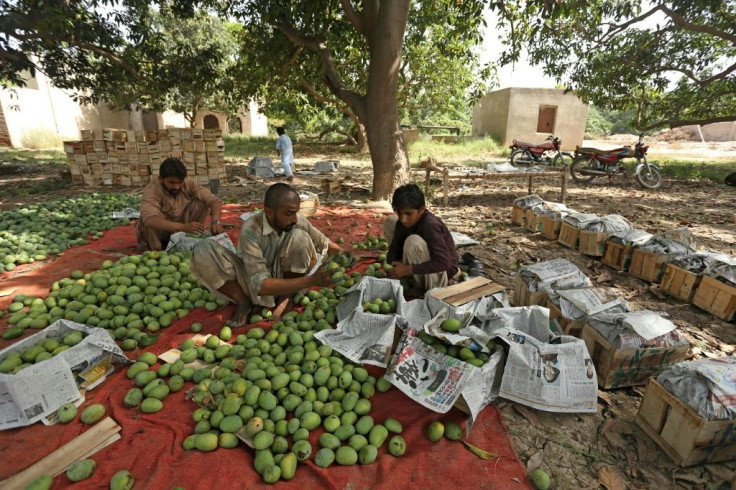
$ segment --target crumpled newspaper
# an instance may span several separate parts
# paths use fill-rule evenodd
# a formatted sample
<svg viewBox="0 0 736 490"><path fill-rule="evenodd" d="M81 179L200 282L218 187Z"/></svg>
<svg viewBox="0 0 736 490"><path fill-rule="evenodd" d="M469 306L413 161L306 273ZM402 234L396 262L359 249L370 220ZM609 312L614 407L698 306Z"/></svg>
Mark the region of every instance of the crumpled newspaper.
<svg viewBox="0 0 736 490"><path fill-rule="evenodd" d="M526 284L530 292L536 292L544 290L548 288L557 289L566 289L590 286L590 279L572 263L564 259L555 259L522 267L518 271L519 276Z"/></svg>
<svg viewBox="0 0 736 490"><path fill-rule="evenodd" d="M682 227L653 236L650 240L639 246L639 249L659 255L680 255L693 253L695 250L695 243L689 228Z"/></svg>
<svg viewBox="0 0 736 490"><path fill-rule="evenodd" d="M131 208L127 208L122 211L115 211L111 214L113 219L135 219L140 218L140 213L138 210Z"/></svg>
<svg viewBox="0 0 736 490"><path fill-rule="evenodd" d="M586 231L595 232L603 232L608 233L625 231L632 228L632 224L624 217L616 214L602 216L600 220L586 223L583 229Z"/></svg>
<svg viewBox="0 0 736 490"><path fill-rule="evenodd" d="M514 205L523 209L528 209L535 206L543 203L544 201L539 195L533 194L534 195L529 195L518 198L514 201Z"/></svg>
<svg viewBox="0 0 736 490"><path fill-rule="evenodd" d="M736 258L718 252L706 250L707 251L699 251L692 254L678 256L669 260L668 263L696 274L714 270L719 266L724 265L736 266Z"/></svg>
<svg viewBox="0 0 736 490"><path fill-rule="evenodd" d="M234 253L236 253L235 247L231 239L225 232L217 235L212 235L208 232L200 236L191 236L184 232L178 232L171 235L169 242L166 249L167 252L184 251L191 251L201 240L208 239L213 240Z"/></svg>
<svg viewBox="0 0 736 490"><path fill-rule="evenodd" d="M736 356L714 359L705 359L679 363L665 368L656 379L664 388L689 406L701 416L708 420L727 420L736 418L736 406L733 402L736 397Z"/></svg>
<svg viewBox="0 0 736 490"><path fill-rule="evenodd" d="M561 221L567 216L571 214L579 214L578 211L568 208L565 210L557 209L553 209L546 212L544 217L548 219L552 219L556 221Z"/></svg>
<svg viewBox="0 0 736 490"><path fill-rule="evenodd" d="M577 213L566 215L566 217L562 221L571 225L576 228L583 229L590 224L599 221L599 217L595 214Z"/></svg>
<svg viewBox="0 0 736 490"><path fill-rule="evenodd" d="M640 245L651 239L654 236L642 229L632 228L631 229L609 233L607 240L627 247Z"/></svg>
<svg viewBox="0 0 736 490"><path fill-rule="evenodd" d="M534 206L530 208L538 215L545 215L550 212L568 212L568 209L566 205L562 203L551 202L547 201L543 201L543 202Z"/></svg>
<svg viewBox="0 0 736 490"><path fill-rule="evenodd" d="M633 349L659 347L675 347L689 345L688 341L676 330L676 325L659 313L647 310L638 310L640 311L617 313L605 312L588 317L587 323L609 342L612 346L618 349Z"/></svg>

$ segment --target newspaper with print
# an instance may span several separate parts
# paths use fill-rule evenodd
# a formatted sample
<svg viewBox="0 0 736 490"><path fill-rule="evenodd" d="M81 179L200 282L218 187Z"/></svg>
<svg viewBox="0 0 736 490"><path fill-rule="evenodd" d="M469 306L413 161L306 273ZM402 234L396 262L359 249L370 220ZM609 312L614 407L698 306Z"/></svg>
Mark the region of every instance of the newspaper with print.
<svg viewBox="0 0 736 490"><path fill-rule="evenodd" d="M90 327L66 320L59 320L45 329L31 336L21 340L0 351L0 361L5 360L11 352L20 353L49 337L60 342L64 334L71 330L81 331L86 335L81 342L46 360L29 366L14 374L0 374L0 430L30 425L53 413L63 404L77 400L83 396L84 391L95 386L114 370L112 362L129 362L123 352L104 329Z"/></svg>
<svg viewBox="0 0 736 490"><path fill-rule="evenodd" d="M559 258L530 265L521 267L518 272L521 278L527 285L530 292L539 292L547 288L558 289L566 289L578 287L591 286L590 280L578 267L568 260Z"/></svg>
<svg viewBox="0 0 736 490"><path fill-rule="evenodd" d="M208 239L216 242L236 254L235 246L229 236L225 232L215 235L213 235L206 233L200 236L191 236L184 232L178 232L173 234L172 234L168 245L166 249L167 252L184 251L191 251L201 240Z"/></svg>
<svg viewBox="0 0 736 490"><path fill-rule="evenodd" d="M690 406L701 416L708 420L730 420L736 418L736 356L714 359L704 359L679 363L665 368L657 377L657 381L672 394Z"/></svg>
<svg viewBox="0 0 736 490"><path fill-rule="evenodd" d="M593 413L597 411L597 377L593 363L583 340L570 336L557 336L549 329L549 309L538 306L495 309L473 318L469 325L474 327L474 340L484 345L487 340L502 341L508 345L509 349L503 372L500 396L537 409L555 412L582 412Z"/></svg>

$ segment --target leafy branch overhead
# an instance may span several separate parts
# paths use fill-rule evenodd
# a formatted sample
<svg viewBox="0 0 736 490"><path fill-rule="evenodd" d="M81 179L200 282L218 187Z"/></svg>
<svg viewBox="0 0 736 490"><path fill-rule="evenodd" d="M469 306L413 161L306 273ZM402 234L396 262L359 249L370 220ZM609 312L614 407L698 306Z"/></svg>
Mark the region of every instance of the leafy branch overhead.
<svg viewBox="0 0 736 490"><path fill-rule="evenodd" d="M543 67L545 73L562 81L585 100L605 109L634 110L633 125L641 130L665 126L674 127L736 120L736 3L724 0L710 2L681 0L649 2L624 0L583 2L571 1L542 1L524 2L517 0L510 2L496 2L491 4L500 14L499 24L507 35L501 62L508 63L516 61L523 50L528 50L531 61Z"/></svg>

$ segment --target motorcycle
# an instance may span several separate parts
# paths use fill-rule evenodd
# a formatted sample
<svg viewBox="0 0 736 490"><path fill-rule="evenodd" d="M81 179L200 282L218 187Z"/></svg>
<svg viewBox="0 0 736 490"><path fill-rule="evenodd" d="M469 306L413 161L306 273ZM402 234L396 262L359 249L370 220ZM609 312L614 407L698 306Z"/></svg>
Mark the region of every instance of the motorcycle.
<svg viewBox="0 0 736 490"><path fill-rule="evenodd" d="M560 147L561 143L560 139L552 135L546 138L547 143L535 144L514 140L510 148L512 150L510 158L511 165L518 168L527 167L538 164L547 165L551 165L556 168L560 168L564 166L569 166L573 160L573 154L566 152L561 152Z"/></svg>
<svg viewBox="0 0 736 490"><path fill-rule="evenodd" d="M636 158L635 177L641 186L648 189L658 189L662 183L660 171L656 165L648 163L646 156L649 146L643 143L643 133L641 133L633 151L629 145L611 150L602 150L595 148L576 147L575 157L570 168L571 176L576 183L588 183L598 176L608 176L610 180L617 176L628 178L629 169L623 159L631 157Z"/></svg>

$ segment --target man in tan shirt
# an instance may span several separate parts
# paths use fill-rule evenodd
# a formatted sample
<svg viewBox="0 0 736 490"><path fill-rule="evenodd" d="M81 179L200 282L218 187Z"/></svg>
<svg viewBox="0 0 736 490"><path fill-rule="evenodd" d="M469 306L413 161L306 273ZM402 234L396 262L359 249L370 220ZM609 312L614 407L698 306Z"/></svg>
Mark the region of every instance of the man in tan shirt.
<svg viewBox="0 0 736 490"><path fill-rule="evenodd" d="M326 251L329 255L339 254L343 250L313 226L303 215L299 214L300 198L296 191L286 183L277 183L267 189L264 202L264 210L254 214L245 221L240 232L237 255L211 240L203 240L193 248L190 269L197 279L215 294L236 303L237 310L227 324L236 328L245 324L252 305L272 307L276 304L274 297L280 297L278 302L303 289L315 286L327 286L331 284L330 273L320 270L310 276L306 275L317 263L318 255Z"/></svg>
<svg viewBox="0 0 736 490"><path fill-rule="evenodd" d="M153 181L144 189L141 201L140 216L136 226L136 233L140 249L165 250L172 233L183 232L194 234L204 233L207 229L204 222L208 214L211 214L210 231L214 234L222 233L224 229L220 221L222 203L206 189L187 176L186 168L180 160L175 158L167 158L160 166L158 179Z"/></svg>

